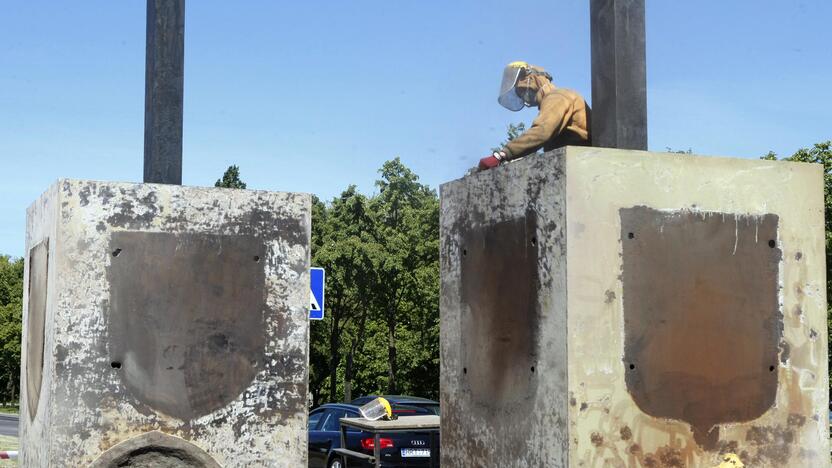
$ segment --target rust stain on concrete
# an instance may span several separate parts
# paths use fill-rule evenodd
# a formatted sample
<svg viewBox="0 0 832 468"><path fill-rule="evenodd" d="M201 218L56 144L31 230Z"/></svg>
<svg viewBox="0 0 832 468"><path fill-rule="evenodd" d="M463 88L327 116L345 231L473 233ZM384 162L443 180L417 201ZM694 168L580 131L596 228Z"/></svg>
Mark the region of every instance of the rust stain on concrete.
<svg viewBox="0 0 832 468"><path fill-rule="evenodd" d="M732 453L740 463L757 468L828 466L826 314L823 243L823 171L821 165L650 153L595 148L569 148L540 157L528 158L442 186L442 274L441 383L443 411L443 466L472 466L669 467L714 468ZM463 350L463 317L470 307L462 297L463 234L468 226L490 225L522 218L530 208L538 214L538 235L546 239L538 245L538 350L530 404L519 403L489 408L473 402ZM665 350L679 358L666 334L669 329L682 330L685 321L665 320L666 311L646 310L641 317L656 330L641 330L629 312L622 261L626 242L637 243L645 239L638 229L655 229L666 236L668 228L644 223L622 233L620 210L644 205L662 213L689 212L721 219L712 228L714 254L706 251L700 230L678 230L675 240L681 249L696 249L707 262L734 268L737 278L726 276L737 287L768 277L764 298L750 296L749 303L767 307L749 313L732 293L748 295L748 290L730 290L730 285L711 285L721 296L708 299L754 315L760 323L736 333L718 331L720 351L705 350L711 336L703 330L717 321L714 313L700 312L689 323L696 345L689 349L677 375L654 373L669 381L693 382L691 394L682 394L679 385L668 399L676 405L665 413L679 416L657 416L664 407L654 401L636 402L629 379L652 368L661 371ZM715 358L747 362L750 374L740 373L736 385L745 395L745 379L758 379L759 390L746 407L730 407L738 401L718 394L728 388L721 372L711 372ZM735 256L749 262L749 243L775 257L777 272L750 273L736 267ZM625 340L636 329L658 349L654 363L624 357L626 352L640 349ZM661 400L669 388L656 390L649 380L642 382L641 396ZM728 329L745 327L740 313L726 313L721 325ZM694 413L712 390L716 402L703 419ZM777 218L773 236L764 237L763 223ZM659 277L651 289L660 291L667 278ZM705 307L686 296L677 299ZM685 234L693 234L690 244L681 241ZM694 281L689 288L709 286ZM759 269L753 258L748 270ZM566 339L564 355L558 342ZM566 408L566 420L557 410ZM566 324L559 318L566 309Z"/></svg>
<svg viewBox="0 0 832 468"><path fill-rule="evenodd" d="M27 369L26 380L27 398L30 420L34 419L37 412L42 383L44 359L44 337L47 302L49 254L49 239L47 238L30 249L29 258L28 305L29 312L27 319L27 343L25 356Z"/></svg>
<svg viewBox="0 0 832 468"><path fill-rule="evenodd" d="M110 286L109 339L111 366L138 400L156 410L184 420L190 420L222 407L237 397L250 384L258 369L263 367L265 291L264 258L267 250L262 240L252 236L230 236L189 233L162 233L124 231L113 233L110 243L111 262L108 268Z"/></svg>
<svg viewBox="0 0 832 468"><path fill-rule="evenodd" d="M525 400L529 394L537 358L538 328L537 296L539 284L537 274L538 263L536 231L536 218L532 212L523 217L467 229L463 232L461 267L462 299L469 309L462 317L462 328L468 331L463 337L463 358L466 384L470 388L473 399L482 405L499 407Z"/></svg>
<svg viewBox="0 0 832 468"><path fill-rule="evenodd" d="M287 468L307 463L308 277L310 217L309 195L192 187L61 180L30 208L27 214L27 250L50 238L49 284L42 390L38 415L21 414L21 463L26 466L63 466L68 459L78 466L88 466L103 452L153 430L178 438L206 452L222 466L272 466ZM158 452L153 460L141 454L132 462L178 462ZM34 264L27 256L27 271ZM24 346L31 344L24 333Z"/></svg>
<svg viewBox="0 0 832 468"><path fill-rule="evenodd" d="M712 450L719 439L717 424L750 421L762 415L774 403L778 384L777 372L783 323L778 301L778 268L782 253L777 246L778 217L774 215L753 216L687 211L669 212L639 206L620 210L623 253L623 303L625 334L624 362L627 388L642 411L654 417L682 420L690 424L697 444Z"/></svg>

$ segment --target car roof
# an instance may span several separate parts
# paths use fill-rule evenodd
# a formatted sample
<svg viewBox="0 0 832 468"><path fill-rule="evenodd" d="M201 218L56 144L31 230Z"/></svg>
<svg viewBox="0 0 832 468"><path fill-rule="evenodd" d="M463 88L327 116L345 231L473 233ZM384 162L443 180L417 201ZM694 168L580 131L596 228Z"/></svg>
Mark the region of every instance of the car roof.
<svg viewBox="0 0 832 468"><path fill-rule="evenodd" d="M382 397L386 399L392 403L401 404L414 403L418 403L439 404L439 402L425 398L421 397L417 397L405 395L382 395ZM375 395L369 395L354 399L353 403L360 401L368 401L379 396Z"/></svg>
<svg viewBox="0 0 832 468"><path fill-rule="evenodd" d="M358 411L358 406L353 404L343 403L325 403L311 410L313 411L321 409L342 409L347 410Z"/></svg>

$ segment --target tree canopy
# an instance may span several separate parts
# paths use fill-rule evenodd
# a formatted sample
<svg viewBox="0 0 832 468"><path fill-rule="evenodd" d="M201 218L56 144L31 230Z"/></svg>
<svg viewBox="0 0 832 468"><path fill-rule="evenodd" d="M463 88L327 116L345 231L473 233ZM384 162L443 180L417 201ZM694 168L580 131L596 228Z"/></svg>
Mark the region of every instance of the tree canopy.
<svg viewBox="0 0 832 468"><path fill-rule="evenodd" d="M369 197L358 193L355 186L350 186L327 205L316 199L313 204L312 264L327 269L327 299L325 320L311 323L310 369L310 389L315 405L328 401L347 400L367 393L409 393L438 398L439 364L438 360L439 282L438 274L439 204L436 192L420 182L418 177L397 158L382 164L376 184L377 193Z"/></svg>
<svg viewBox="0 0 832 468"><path fill-rule="evenodd" d="M231 165L224 173L221 179L218 179L215 183L215 187L229 188L242 189L246 189L247 185L240 178L240 174L239 167L235 165Z"/></svg>
<svg viewBox="0 0 832 468"><path fill-rule="evenodd" d="M22 258L17 259L0 255L0 377L0 403L16 402L19 395L19 376L21 349L23 282L24 262Z"/></svg>

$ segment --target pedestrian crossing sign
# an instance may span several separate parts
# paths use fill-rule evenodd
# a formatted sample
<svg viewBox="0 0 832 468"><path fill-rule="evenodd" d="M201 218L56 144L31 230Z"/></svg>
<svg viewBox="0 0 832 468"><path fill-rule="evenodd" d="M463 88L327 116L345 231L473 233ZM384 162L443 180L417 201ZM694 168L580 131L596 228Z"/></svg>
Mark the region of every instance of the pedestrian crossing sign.
<svg viewBox="0 0 832 468"><path fill-rule="evenodd" d="M324 305L325 289L324 285L325 281L325 270L322 268L313 267L310 271L310 299L309 320L322 320L324 317Z"/></svg>

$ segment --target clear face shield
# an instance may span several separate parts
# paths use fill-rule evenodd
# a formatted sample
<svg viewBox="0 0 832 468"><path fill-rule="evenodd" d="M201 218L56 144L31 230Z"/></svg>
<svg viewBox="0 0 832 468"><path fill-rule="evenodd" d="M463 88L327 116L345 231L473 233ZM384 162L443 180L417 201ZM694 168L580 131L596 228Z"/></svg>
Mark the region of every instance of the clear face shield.
<svg viewBox="0 0 832 468"><path fill-rule="evenodd" d="M526 104L522 98L518 95L516 88L517 83L523 69L522 67L507 66L504 70L498 101L500 105L512 111L518 111L524 108Z"/></svg>

